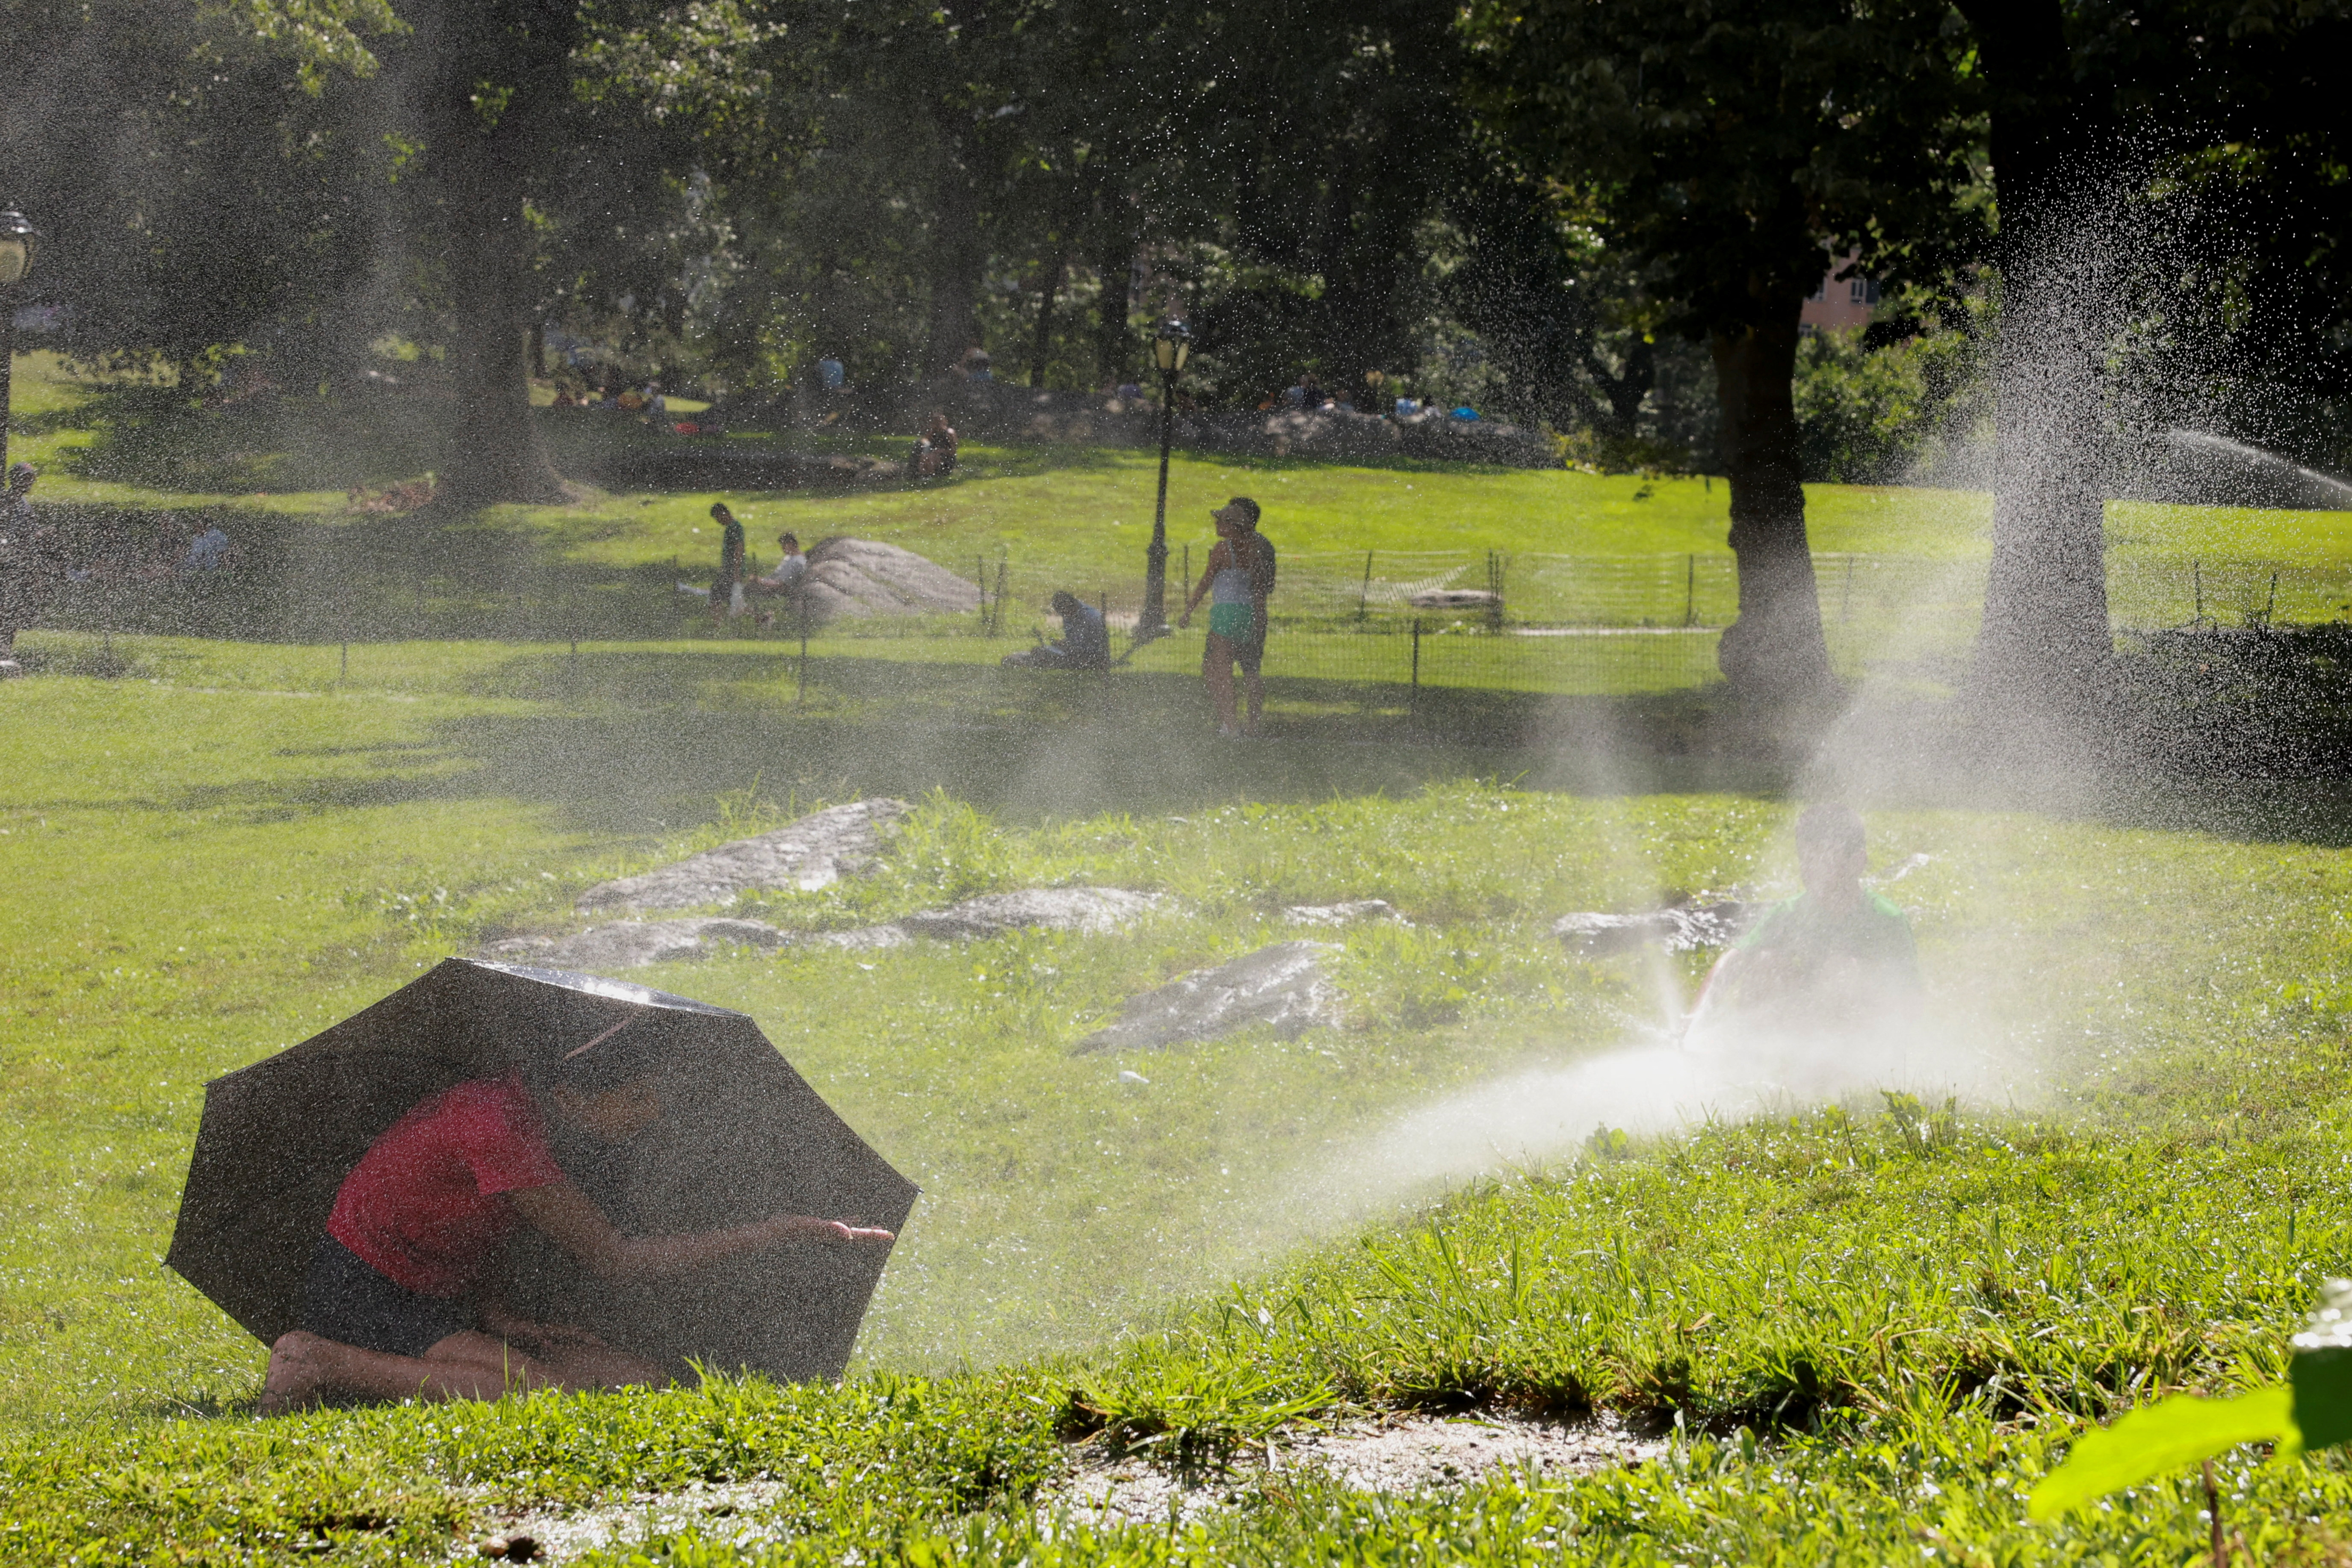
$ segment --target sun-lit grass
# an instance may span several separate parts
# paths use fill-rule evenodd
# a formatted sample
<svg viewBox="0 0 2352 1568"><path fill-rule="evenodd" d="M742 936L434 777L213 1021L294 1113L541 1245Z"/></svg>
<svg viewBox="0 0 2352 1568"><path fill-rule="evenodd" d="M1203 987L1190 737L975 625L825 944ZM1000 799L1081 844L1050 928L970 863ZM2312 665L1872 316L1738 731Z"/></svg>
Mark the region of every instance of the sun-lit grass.
<svg viewBox="0 0 2352 1568"><path fill-rule="evenodd" d="M2180 1563L2204 1548L2198 1493L2165 1481L2061 1527L2028 1526L2020 1494L2082 1424L2168 1386L2226 1388L2272 1373L2316 1278L2347 1271L2352 853L2336 790L2242 784L1979 804L1869 800L1876 864L1913 918L1936 1005L2005 1087L1954 1108L1856 1099L1588 1150L1583 1120L1447 1198L1401 1169L1370 1180L1360 1155L1402 1110L1654 1038L1660 985L1688 987L1704 961L1580 960L1548 934L1559 912L1789 887L1787 771L1708 754L1708 699L1588 706L1557 748L1432 743L1389 675L1349 676L1353 633L1300 630L1275 689L1276 741L1226 747L1203 738L1192 642L1156 645L1112 685L988 668L1008 640L819 638L803 707L790 639L653 636L504 641L451 610L462 582L424 608L481 635L337 643L31 632L37 676L0 687L0 1562L385 1562L446 1557L500 1508L767 1477L777 1562ZM263 1350L160 1265L206 1078L268 1055L491 937L564 927L580 888L839 800L880 792L921 803L873 878L741 900L736 912L792 927L841 929L1000 889L1079 882L1160 893L1164 905L1130 931L866 952L733 952L632 976L750 1012L808 1079L926 1190L840 1390L717 1383L663 1394L249 1418ZM1666 1461L1582 1479L1517 1476L1453 1494L1374 1499L1253 1476L1248 1447L1287 1424L1360 1411L1597 1407L1681 1427ZM1120 1056L1071 1054L1134 991L1271 941L1328 940L1344 1027ZM956 487L783 507L870 506L859 531L957 541L1021 525L1002 498L1026 495L1070 548L1139 474L1123 453L1069 463L1009 451ZM1196 1525L1112 1529L1039 1512L1035 1490L1078 1434L1192 1456L1237 1503ZM2351 1493L2339 1460L2262 1466L2243 1453L2220 1466L2230 1520L2264 1561L2336 1561ZM488 524L523 552L664 563L707 498L615 500ZM1423 474L1209 464L1191 476L1290 477L1303 531ZM1578 476L1444 475L1464 498L1583 494L1636 542L1664 512ZM1412 923L1302 928L1286 906L1383 898ZM707 1565L748 1558L690 1535L656 1543L644 1561ZM1916 498L1837 491L1863 540ZM1637 742L1621 758L1592 752L1605 719Z"/></svg>
<svg viewBox="0 0 2352 1568"><path fill-rule="evenodd" d="M984 557L1082 583L1135 577L1151 526L1157 454L1138 449L973 445L956 480L941 484L877 483L845 494L695 493L610 496L574 507L500 509L505 521L548 533L550 545L586 564L622 569L716 553L708 506L724 498L748 517L754 548L772 553L772 533L792 527L808 540L843 531L903 545L960 571ZM1449 552L1624 556L1725 553L1728 491L1720 479L1614 477L1407 463L1371 467L1288 459L1236 459L1179 451L1171 463L1169 512L1171 544L1204 552L1214 538L1205 513L1234 493L1253 493L1266 507L1266 532L1289 552ZM232 408L205 418L106 416L97 385L66 377L51 354L23 354L15 381L16 451L45 468L44 493L60 500L162 507L222 503L309 516L339 512L348 487L410 477L433 464L414 415L394 394L363 408ZM2111 547L2119 557L2277 561L2313 567L2352 560L2352 513L2174 507L2116 501L2109 509ZM1811 538L1816 551L1963 562L1990 550L1991 502L1983 493L1889 487L1809 485ZM647 438L634 423L587 412L545 416L558 453ZM212 487L162 478L171 472L238 481Z"/></svg>

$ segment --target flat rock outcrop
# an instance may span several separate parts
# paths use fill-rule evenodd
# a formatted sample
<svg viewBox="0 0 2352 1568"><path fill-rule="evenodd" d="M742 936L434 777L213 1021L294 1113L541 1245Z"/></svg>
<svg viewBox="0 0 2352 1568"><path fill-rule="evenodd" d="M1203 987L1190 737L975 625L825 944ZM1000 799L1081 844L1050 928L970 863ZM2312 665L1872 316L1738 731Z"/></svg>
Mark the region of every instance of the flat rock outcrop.
<svg viewBox="0 0 2352 1568"><path fill-rule="evenodd" d="M1080 1040L1073 1054L1160 1048L1183 1042L1212 1039L1251 1025L1268 1026L1286 1037L1339 1020L1339 996L1320 971L1324 956L1340 950L1332 944L1296 940L1265 947L1221 965L1188 974L1129 999L1117 1022Z"/></svg>
<svg viewBox="0 0 2352 1568"><path fill-rule="evenodd" d="M1554 922L1552 934L1583 955L1601 956L1629 952L1652 942L1676 952L1729 944L1747 930L1768 906L1756 903L1725 901L1712 904L1679 906L1651 911L1622 914L1583 912L1566 914Z"/></svg>
<svg viewBox="0 0 2352 1568"><path fill-rule="evenodd" d="M1112 889L1074 887L1028 889L980 896L944 910L910 915L890 923L909 936L941 941L968 941L997 937L1025 930L1066 930L1104 934L1124 929L1161 905L1161 896Z"/></svg>
<svg viewBox="0 0 2352 1568"><path fill-rule="evenodd" d="M700 959L729 947L774 949L788 946L828 947L861 951L904 946L919 940L958 942L992 939L1025 930L1068 930L1104 934L1121 930L1165 902L1161 896L1113 889L1055 888L983 895L948 908L919 912L877 925L830 932L793 931L752 921L719 917L614 921L564 936L523 936L489 944L484 956L592 973Z"/></svg>
<svg viewBox="0 0 2352 1568"><path fill-rule="evenodd" d="M702 958L726 947L777 948L793 941L790 933L761 922L721 918L692 918L668 921L614 922L562 937L521 937L493 943L487 951L489 956L584 973L594 973Z"/></svg>
<svg viewBox="0 0 2352 1568"><path fill-rule="evenodd" d="M1384 900L1371 899L1344 901L1326 906L1289 906L1283 910L1285 918L1297 923L1328 926L1339 926L1363 921L1384 921L1410 924L1400 912Z"/></svg>
<svg viewBox="0 0 2352 1568"><path fill-rule="evenodd" d="M576 902L581 912L688 909L723 903L746 891L782 889L813 890L871 868L886 830L912 808L905 802L882 796L823 809L774 831L726 844L655 870L592 887Z"/></svg>

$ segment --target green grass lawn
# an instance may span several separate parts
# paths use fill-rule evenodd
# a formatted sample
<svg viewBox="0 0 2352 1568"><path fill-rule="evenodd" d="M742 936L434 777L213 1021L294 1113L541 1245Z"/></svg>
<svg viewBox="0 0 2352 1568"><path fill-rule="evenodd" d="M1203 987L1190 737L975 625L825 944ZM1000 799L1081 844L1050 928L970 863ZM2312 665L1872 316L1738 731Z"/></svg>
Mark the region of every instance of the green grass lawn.
<svg viewBox="0 0 2352 1568"><path fill-rule="evenodd" d="M881 486L857 494L614 496L584 506L511 510L507 523L551 532L565 554L610 569L707 558L716 551L706 513L712 499L727 499L748 515L755 546L771 551L773 531L792 527L809 539L844 531L900 544L955 568L1005 553L1024 574L1043 571L1078 584L1135 577L1152 521L1157 454L1126 449L973 446L952 483ZM1408 463L1367 467L1285 459L1239 461L1180 451L1171 464L1171 544L1204 552L1213 538L1206 512L1234 493L1254 493L1266 508L1266 530L1286 551L1307 554L1444 552L1639 556L1726 552L1727 490L1719 479L1613 477ZM200 417L174 410L160 391L112 391L67 376L50 355L22 354L16 368L13 452L44 467L44 493L63 500L146 505L229 504L310 517L339 513L349 487L406 479L432 465L417 412L396 396L336 408L247 404ZM2110 505L2110 542L2119 558L2279 562L2320 568L2352 561L2352 515L2118 504ZM1810 532L1816 551L1966 562L1989 551L1990 500L1973 492L1821 484L1808 487ZM587 414L546 416L558 455L643 437L633 424Z"/></svg>
<svg viewBox="0 0 2352 1568"><path fill-rule="evenodd" d="M1649 1142L1582 1167L1582 1119L1436 1209L1418 1166L1368 1179L1363 1157L1400 1111L1531 1072L1560 1074L1645 1035L1655 978L1634 963L1572 959L1547 933L1563 910L1635 906L1670 891L1788 887L1778 787L1698 787L1672 769L1601 781L1543 753L1369 751L1317 738L1222 751L1176 732L1013 714L959 733L836 704L806 712L758 662L563 689L561 655L485 645L362 649L397 666L339 686L328 648L138 643L144 679L52 674L5 688L5 1030L0 1519L11 1559L260 1561L299 1542L335 1562L431 1554L492 1505L767 1473L793 1479L775 1511L804 1533L782 1553L1215 1561L1413 1550L1469 1560L1880 1562L1928 1546L2020 1562L2188 1552L2197 1505L2168 1485L2076 1526L2026 1527L2017 1493L2079 1422L2169 1385L2223 1386L2274 1368L2302 1301L2347 1245L2344 895L2352 879L2331 796L2286 797L2217 833L2146 805L2085 814L1883 807L1873 814L1881 866L1928 857L1900 883L1937 994L2005 1088L1946 1117L1892 1120L1874 1099ZM780 923L841 927L995 889L1075 880L1170 893L1167 911L1121 937L1034 936L964 948L727 956L636 976L751 1013L801 1070L926 1190L842 1392L711 1388L652 1399L538 1400L509 1412L364 1411L257 1424L246 1415L262 1350L158 1264L205 1079L300 1038L454 951L554 921L583 884L857 793L937 787L876 879L742 906ZM1195 1531L1045 1530L1024 1500L1070 1430L1172 1435L1207 1460L1303 1413L1475 1405L1680 1416L1692 1437L1667 1465L1574 1483L1530 1478L1418 1500L1255 1494ZM1281 907L1384 897L1413 922L1338 932L1346 1029L1122 1058L1067 1054L1129 992L1297 930ZM2341 1470L2326 1458L2305 1472L2229 1468L2250 1531L2321 1550ZM671 1561L729 1560L677 1542Z"/></svg>
<svg viewBox="0 0 2352 1568"><path fill-rule="evenodd" d="M39 674L0 686L0 1562L446 1561L499 1510L761 1477L778 1563L2181 1563L2204 1549L2201 1494L2167 1480L2055 1527L2027 1524L2021 1495L2084 1426L2168 1388L2230 1389L2272 1374L2318 1280L2352 1262L2350 835L2340 790L2241 783L2202 793L2148 784L1868 801L1877 867L1914 921L1946 1051L1887 1087L1643 1135L1642 1051L1702 958L1580 960L1548 934L1556 915L1691 894L1786 891L1792 767L1743 752L1707 697L1539 698L1496 689L1503 638L1431 638L1468 670L1446 701L1488 705L1528 746L1432 744L1391 674L1345 662L1397 640L1302 629L1263 745L1212 743L1184 644L1157 646L1113 688L991 669L1005 640L827 637L813 647L807 701L788 642L682 636L659 576L705 498L621 498L427 531L435 575L368 577L453 637L303 638L226 618L215 636L31 632ZM785 925L844 928L992 890L1075 881L1167 894L1161 911L1118 936L1033 935L958 948L739 952L631 976L748 1012L832 1104L925 1189L840 1389L727 1382L655 1394L251 1417L263 1349L161 1266L206 1079L306 1037L455 952L562 923L579 889L838 801L885 792L921 805L872 879L742 901L739 911ZM1253 1444L1351 1413L1599 1409L1652 1423L1673 1441L1654 1465L1377 1498L1258 1476ZM1276 939L1330 940L1345 1027L1119 1057L1070 1054L1132 992ZM1143 470L1126 458L1010 452L940 490L759 501L769 517L874 508L860 531L971 542L1024 525L1003 499L1024 496L1079 549L1077 500L1125 494ZM1716 498L1573 477L1198 465L1202 501L1236 472L1298 483L1297 516L1439 479L1465 516L1579 494L1624 538ZM1091 1525L1036 1503L1075 1438L1189 1457L1231 1505L1159 1527ZM2231 1521L2263 1562L2340 1562L2352 1492L2338 1457L2289 1465L2243 1450L2219 1467ZM498 608L508 568L612 601L580 649ZM410 521L343 521L303 491L280 503L300 539L349 535L326 574L399 555ZM1286 905L1383 898L1411 923L1301 929ZM750 1559L689 1531L616 1558L697 1565ZM1499 1132L1397 1139L1400 1117L1465 1106ZM33 377L19 388L82 420L78 391ZM1973 1086L1946 1109L1938 1073Z"/></svg>

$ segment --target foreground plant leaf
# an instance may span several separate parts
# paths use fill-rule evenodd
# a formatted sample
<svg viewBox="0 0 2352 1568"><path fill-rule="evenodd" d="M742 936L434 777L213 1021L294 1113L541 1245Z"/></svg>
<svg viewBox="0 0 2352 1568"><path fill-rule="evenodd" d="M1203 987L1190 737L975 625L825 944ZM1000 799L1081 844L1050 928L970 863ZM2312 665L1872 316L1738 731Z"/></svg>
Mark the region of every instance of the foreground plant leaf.
<svg viewBox="0 0 2352 1568"><path fill-rule="evenodd" d="M2284 1383L2263 1386L2229 1400L2180 1395L2136 1409L2105 1429L2090 1433L2075 1444L2063 1465L2044 1478L2031 1495L2029 1515L2041 1522L2110 1493L2150 1480L2248 1442L2286 1440L2296 1436L2293 1390Z"/></svg>

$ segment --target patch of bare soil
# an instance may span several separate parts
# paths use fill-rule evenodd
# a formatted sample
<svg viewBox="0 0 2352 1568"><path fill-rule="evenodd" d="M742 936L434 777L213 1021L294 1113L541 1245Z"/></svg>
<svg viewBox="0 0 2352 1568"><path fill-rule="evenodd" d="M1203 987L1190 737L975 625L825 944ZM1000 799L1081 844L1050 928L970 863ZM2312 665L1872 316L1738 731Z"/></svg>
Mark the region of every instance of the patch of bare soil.
<svg viewBox="0 0 2352 1568"><path fill-rule="evenodd" d="M1238 1502L1272 1480L1317 1477L1359 1491L1400 1493L1470 1485L1503 1469L1562 1478L1653 1460L1664 1452L1664 1442L1638 1436L1617 1418L1604 1415L1570 1425L1498 1417L1400 1416L1284 1433L1223 1472L1186 1479L1138 1455L1116 1458L1084 1444L1069 1450L1067 1473L1043 1489L1038 1507L1088 1522L1164 1522L1191 1518ZM783 1531L768 1510L783 1490L781 1483L757 1480L691 1487L586 1510L502 1516L478 1530L461 1550L471 1556L478 1541L529 1536L536 1548L531 1561L561 1564L599 1549L695 1529L707 1540L747 1546L780 1538Z"/></svg>
<svg viewBox="0 0 2352 1568"><path fill-rule="evenodd" d="M1071 1474L1048 1487L1042 1502L1091 1521L1164 1522L1226 1505L1274 1478L1313 1475L1360 1491L1402 1492L1470 1485L1505 1468L1564 1477L1646 1462L1664 1453L1665 1443L1635 1436L1620 1419L1605 1415L1569 1425L1504 1417L1401 1416L1281 1435L1266 1446L1255 1463L1244 1462L1225 1474L1188 1479L1131 1456L1121 1459L1074 1449Z"/></svg>

